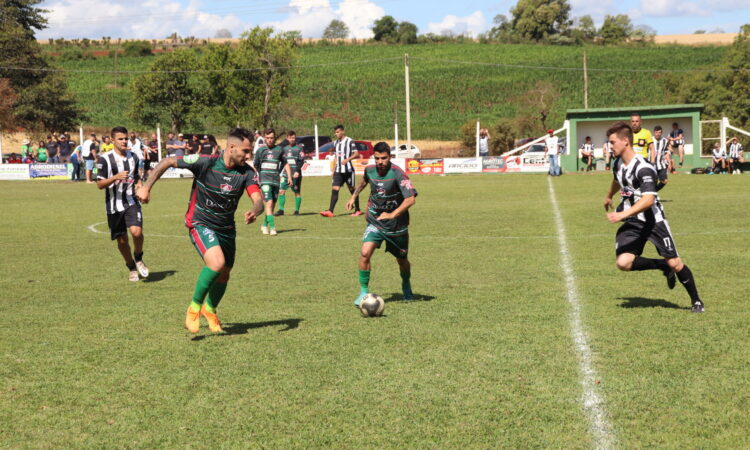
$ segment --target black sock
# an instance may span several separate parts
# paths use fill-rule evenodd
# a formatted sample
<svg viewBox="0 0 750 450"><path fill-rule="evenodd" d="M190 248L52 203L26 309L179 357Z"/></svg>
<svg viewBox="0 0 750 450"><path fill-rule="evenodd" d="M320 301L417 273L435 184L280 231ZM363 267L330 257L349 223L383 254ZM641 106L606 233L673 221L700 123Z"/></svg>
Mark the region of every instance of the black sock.
<svg viewBox="0 0 750 450"><path fill-rule="evenodd" d="M142 261L143 256L143 252L135 252L134 255L134 259L136 262L141 261Z"/></svg>
<svg viewBox="0 0 750 450"><path fill-rule="evenodd" d="M658 183L657 181L656 190L657 192L661 190L666 184L659 181Z"/></svg>
<svg viewBox="0 0 750 450"><path fill-rule="evenodd" d="M338 200L339 191L337 190L332 190L330 202L330 205L328 210L333 213L336 204Z"/></svg>
<svg viewBox="0 0 750 450"><path fill-rule="evenodd" d="M131 271L136 270L136 265L134 261L130 263L126 263L127 268Z"/></svg>
<svg viewBox="0 0 750 450"><path fill-rule="evenodd" d="M693 304L701 300L696 287L692 273L686 264L680 272L676 273L677 277L683 285L690 297Z"/></svg>
<svg viewBox="0 0 750 450"><path fill-rule="evenodd" d="M359 199L358 195L355 199L355 211L360 211Z"/></svg>
<svg viewBox="0 0 750 450"><path fill-rule="evenodd" d="M669 270L669 266L664 259L645 258L637 255L633 261L631 269L632 271L655 270L660 270L665 271Z"/></svg>

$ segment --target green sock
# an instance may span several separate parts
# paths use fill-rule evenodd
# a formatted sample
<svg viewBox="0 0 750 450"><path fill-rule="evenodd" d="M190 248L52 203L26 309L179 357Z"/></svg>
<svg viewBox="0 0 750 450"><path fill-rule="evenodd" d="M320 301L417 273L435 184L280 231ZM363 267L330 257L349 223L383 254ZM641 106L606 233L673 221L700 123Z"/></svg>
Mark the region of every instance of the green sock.
<svg viewBox="0 0 750 450"><path fill-rule="evenodd" d="M220 273L212 270L208 267L204 267L198 277L195 288L191 305L194 311L200 308L211 286L218 277Z"/></svg>
<svg viewBox="0 0 750 450"><path fill-rule="evenodd" d="M277 209L280 211L284 211L286 199L285 193L284 195L280 195L278 199L279 208Z"/></svg>
<svg viewBox="0 0 750 450"><path fill-rule="evenodd" d="M410 272L400 272L400 273L402 280L402 292L406 295L410 295L412 294L410 281Z"/></svg>
<svg viewBox="0 0 750 450"><path fill-rule="evenodd" d="M302 199L301 196L299 197L295 197L295 211L299 211L300 209Z"/></svg>
<svg viewBox="0 0 750 450"><path fill-rule="evenodd" d="M370 278L370 270L359 270L359 277L360 289L361 293L367 293L368 291L369 282Z"/></svg>
<svg viewBox="0 0 750 450"><path fill-rule="evenodd" d="M211 313L216 313L216 309L218 306L226 290L227 286L227 282L214 282L212 286L210 287L206 303L206 310Z"/></svg>
<svg viewBox="0 0 750 450"><path fill-rule="evenodd" d="M269 228L275 228L275 221L273 215L268 215L267 217L267 221Z"/></svg>

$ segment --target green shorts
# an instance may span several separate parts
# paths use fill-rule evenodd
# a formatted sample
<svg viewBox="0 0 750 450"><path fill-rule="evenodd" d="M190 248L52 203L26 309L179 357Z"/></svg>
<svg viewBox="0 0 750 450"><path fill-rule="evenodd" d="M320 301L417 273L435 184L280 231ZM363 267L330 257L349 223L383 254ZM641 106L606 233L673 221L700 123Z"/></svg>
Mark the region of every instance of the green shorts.
<svg viewBox="0 0 750 450"><path fill-rule="evenodd" d="M236 249L235 240L236 234L233 230L231 233L223 232L217 232L207 227L197 225L189 229L189 233L191 241L202 259L208 249L218 245L221 247L225 260L226 267L233 267L235 259Z"/></svg>
<svg viewBox="0 0 750 450"><path fill-rule="evenodd" d="M265 201L273 201L277 200L279 192L279 186L272 185L268 184L261 184L261 190Z"/></svg>
<svg viewBox="0 0 750 450"><path fill-rule="evenodd" d="M302 176L300 172L300 174L297 178L293 178L291 188L294 193L300 193L301 189ZM290 186L286 177L281 177L280 190L288 190Z"/></svg>
<svg viewBox="0 0 750 450"><path fill-rule="evenodd" d="M397 258L406 258L408 254L408 249L409 237L408 232L402 235L396 236L387 236L380 230L372 224L368 224L363 235L362 242L373 242L377 244L377 248L380 248L383 241L386 241L386 252L389 252Z"/></svg>

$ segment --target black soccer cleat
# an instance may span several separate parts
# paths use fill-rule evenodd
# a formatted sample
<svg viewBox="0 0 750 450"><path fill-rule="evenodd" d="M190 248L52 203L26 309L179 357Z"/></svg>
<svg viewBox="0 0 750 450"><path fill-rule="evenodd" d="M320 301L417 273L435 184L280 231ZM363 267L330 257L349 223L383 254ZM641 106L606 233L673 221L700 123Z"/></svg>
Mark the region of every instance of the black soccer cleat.
<svg viewBox="0 0 750 450"><path fill-rule="evenodd" d="M668 270L664 272L664 274L667 279L667 285L670 290L674 289L674 288L676 284L676 276L674 272L670 269L668 269Z"/></svg>
<svg viewBox="0 0 750 450"><path fill-rule="evenodd" d="M295 216L299 216L300 215L299 211L294 211L293 215Z"/></svg>
<svg viewBox="0 0 750 450"><path fill-rule="evenodd" d="M704 306L702 302L700 301L696 301L698 302L693 303L691 311L694 313L703 313L704 311Z"/></svg>
<svg viewBox="0 0 750 450"><path fill-rule="evenodd" d="M278 217L279 216L283 216L284 214L284 210L279 210L274 213L274 216Z"/></svg>

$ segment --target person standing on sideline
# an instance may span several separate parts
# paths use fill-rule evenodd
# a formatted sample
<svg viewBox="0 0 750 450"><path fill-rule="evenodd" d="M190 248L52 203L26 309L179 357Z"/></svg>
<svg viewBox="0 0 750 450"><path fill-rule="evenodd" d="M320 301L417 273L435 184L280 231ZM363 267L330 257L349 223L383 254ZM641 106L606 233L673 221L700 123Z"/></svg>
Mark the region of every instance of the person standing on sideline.
<svg viewBox="0 0 750 450"><path fill-rule="evenodd" d="M265 235L277 236L273 212L279 192L280 184L280 172L283 170L288 178L291 178L291 173L288 165L283 147L276 144L275 129L269 128L264 131L264 140L265 144L259 148L254 157L254 161L253 165L259 173L260 181L260 188L263 194L264 200L265 219L260 231Z"/></svg>
<svg viewBox="0 0 750 450"><path fill-rule="evenodd" d="M650 154L653 152L653 139L651 133L648 129L642 128L642 121L640 113L632 113L631 116L630 126L634 134L632 145L635 152L640 154L644 159L648 159Z"/></svg>
<svg viewBox="0 0 750 450"><path fill-rule="evenodd" d="M704 312L704 304L698 293L692 272L682 261L676 249L673 237L656 190L656 172L653 166L632 148L633 129L624 122L617 122L606 131L616 157L613 169L614 178L603 202L607 220L613 224L623 222L616 234L616 265L622 271L660 270L666 278L668 288L673 289L676 284L675 275L689 294L692 304L692 312L699 313ZM641 257L645 244L650 241L663 259ZM621 202L614 212L610 212L613 197L618 191L621 195Z"/></svg>
<svg viewBox="0 0 750 450"><path fill-rule="evenodd" d="M286 198L285 194L290 185L295 195L295 200L294 215L298 217L301 204L301 199L302 169L304 165L304 156L302 148L296 145L296 134L294 130L287 133L287 140L288 144L284 149L286 160L292 175L291 182L286 178L286 174L282 173L279 195L279 210L274 214L277 216L283 216L285 207Z"/></svg>
<svg viewBox="0 0 750 450"><path fill-rule="evenodd" d="M101 145L99 149L101 154L102 153L106 153L106 152L114 150L114 145L109 135L103 135ZM94 146L98 146L99 144L98 140L94 139ZM92 135L94 138L97 137L93 134Z"/></svg>
<svg viewBox="0 0 750 450"><path fill-rule="evenodd" d="M549 171L549 175L554 176L559 176L561 173L559 162L559 155L560 147L558 137L554 135L554 129L548 129L548 135L545 139L545 154L548 158L550 166Z"/></svg>
<svg viewBox="0 0 750 450"><path fill-rule="evenodd" d="M112 139L115 149L103 154L99 157L97 165L97 187L101 190L105 190L105 204L109 228L111 233L111 239L117 241L118 248L129 271L129 281L135 282L139 281L139 275L144 278L148 278L149 270L143 261L143 219L140 201L135 195L136 190L142 186L138 171L138 158L134 153L127 149L128 137L128 130L123 127L116 127L111 130ZM133 238L134 250L132 254L128 238L128 230Z"/></svg>
<svg viewBox="0 0 750 450"><path fill-rule="evenodd" d="M246 163L251 158L252 136L246 129L236 128L229 132L226 151L205 157L195 154L180 158L166 157L153 170L150 178L136 194L144 204L149 202L151 189L169 167L190 170L194 175L185 222L190 239L205 264L199 274L185 318L185 327L192 333L198 333L200 326L200 316L205 317L212 333L224 332L217 314L217 308L225 293L235 260L236 250L236 229L234 216L241 198L245 192L253 200L253 209L244 213L244 223L251 224L263 210L263 202L258 185L259 181L256 170Z"/></svg>
<svg viewBox="0 0 750 450"><path fill-rule="evenodd" d="M210 142L208 135L203 135L203 136L200 142L200 155L212 155L218 153L216 146Z"/></svg>
<svg viewBox="0 0 750 450"><path fill-rule="evenodd" d="M667 184L671 158L671 153L668 139L662 136L663 130L661 126L657 125L654 129L653 142L654 151L650 155L649 162L655 166L658 181L656 186L656 190L659 191Z"/></svg>
<svg viewBox="0 0 750 450"><path fill-rule="evenodd" d="M59 163L59 158L58 154L59 150L59 143L52 135L48 135L47 138L46 149L47 147L48 161L50 163Z"/></svg>
<svg viewBox="0 0 750 450"><path fill-rule="evenodd" d="M94 168L94 164L97 158L97 154L95 145L97 141L96 134L91 132L89 139L85 140L82 145L82 149L81 153L85 164L85 169L86 183L95 183L92 180L92 173ZM104 148L104 145L101 146Z"/></svg>
<svg viewBox="0 0 750 450"><path fill-rule="evenodd" d="M46 163L48 160L48 151L44 142L45 141L39 141L38 143L38 147L36 151L36 158L37 162L42 163Z"/></svg>
<svg viewBox="0 0 750 450"><path fill-rule="evenodd" d="M328 209L321 212L320 215L326 217L334 217L333 211L338 200L339 191L342 185L346 184L351 194L355 189L355 172L352 161L360 157L359 153L356 148L354 140L347 136L343 125L338 124L334 129L335 135L337 139L333 142L334 148L334 163L332 181L332 189L330 203ZM364 214L360 209L359 200L357 196L354 203L354 212L350 215L356 217Z"/></svg>
<svg viewBox="0 0 750 450"><path fill-rule="evenodd" d="M673 151L676 149L678 151L679 159L679 166L681 169L683 165L684 155L684 134L683 130L679 128L679 124L675 122L672 125L672 129L668 138ZM672 168L672 172L674 172L674 168Z"/></svg>
<svg viewBox="0 0 750 450"><path fill-rule="evenodd" d="M489 141L490 137L489 132L487 128L483 128L480 130L479 141L479 156L482 157L489 156Z"/></svg>
<svg viewBox="0 0 750 450"><path fill-rule="evenodd" d="M263 136L260 131L261 130L255 130L254 135L253 156L254 157L257 152L259 148L266 144Z"/></svg>
<svg viewBox="0 0 750 450"><path fill-rule="evenodd" d="M402 291L404 300L413 300L413 295L410 281L411 267L408 256L409 232L409 209L414 205L417 194L408 176L398 167L391 164L390 146L384 142L380 142L375 145L373 155L376 165L369 165L365 170L362 180L356 188L346 206L349 211L353 208L359 194L369 183L370 191L366 219L367 224L362 240L362 246L358 264L359 272L360 293L353 304L357 306L368 292L371 270L371 257L376 249L386 242L386 251L394 256L398 264L402 281Z"/></svg>
<svg viewBox="0 0 750 450"><path fill-rule="evenodd" d="M80 175L82 157L81 154L81 145L77 145L71 154L70 161L73 167L71 174L71 181L81 181L81 173Z"/></svg>

